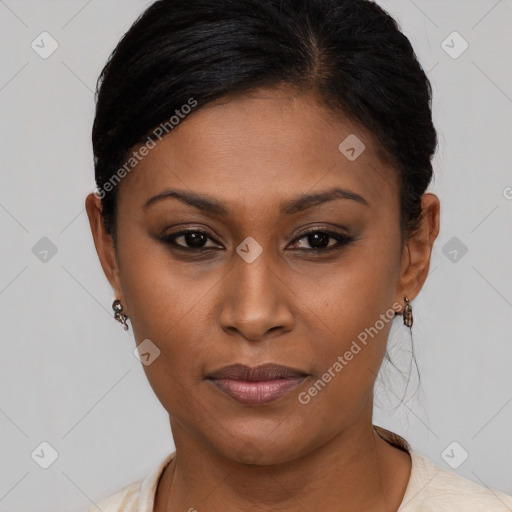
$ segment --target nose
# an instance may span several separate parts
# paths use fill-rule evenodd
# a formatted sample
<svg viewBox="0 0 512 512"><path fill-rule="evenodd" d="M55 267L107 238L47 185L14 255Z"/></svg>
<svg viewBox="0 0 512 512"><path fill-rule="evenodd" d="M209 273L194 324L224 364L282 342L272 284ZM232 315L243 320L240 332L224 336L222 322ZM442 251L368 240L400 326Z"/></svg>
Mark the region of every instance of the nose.
<svg viewBox="0 0 512 512"><path fill-rule="evenodd" d="M293 294L276 266L272 266L264 251L255 261L249 263L237 255L232 269L222 282L223 290L221 294L222 306L219 320L222 329L230 334L237 333L247 339L253 341L267 339L269 332L280 330L284 332L291 330L293 323L293 315L290 306Z"/></svg>

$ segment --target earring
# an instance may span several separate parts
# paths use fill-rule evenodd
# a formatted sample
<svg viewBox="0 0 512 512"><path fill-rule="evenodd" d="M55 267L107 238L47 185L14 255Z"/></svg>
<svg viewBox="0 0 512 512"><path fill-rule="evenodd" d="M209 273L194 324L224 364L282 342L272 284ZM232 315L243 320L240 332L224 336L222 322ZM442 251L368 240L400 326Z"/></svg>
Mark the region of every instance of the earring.
<svg viewBox="0 0 512 512"><path fill-rule="evenodd" d="M404 323L407 327L411 328L413 324L413 321L412 308L409 300L406 296L404 299L406 303L403 313L403 317Z"/></svg>
<svg viewBox="0 0 512 512"><path fill-rule="evenodd" d="M129 328L127 323L126 322L128 316L122 313L123 309L120 299L115 299L112 304L112 308L114 312L114 318L122 324L123 324L125 332Z"/></svg>

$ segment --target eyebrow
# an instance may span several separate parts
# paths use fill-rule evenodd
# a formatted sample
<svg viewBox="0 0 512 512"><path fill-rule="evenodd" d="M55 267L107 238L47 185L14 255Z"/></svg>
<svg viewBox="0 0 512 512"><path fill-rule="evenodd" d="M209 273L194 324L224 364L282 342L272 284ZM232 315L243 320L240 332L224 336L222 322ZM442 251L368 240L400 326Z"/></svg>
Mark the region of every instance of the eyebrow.
<svg viewBox="0 0 512 512"><path fill-rule="evenodd" d="M336 199L341 199L352 200L366 206L370 206L366 199L357 193L339 187L335 187L330 189L309 194L304 194L291 200L282 203L280 210L282 214L290 215ZM143 204L143 209L146 210L152 205L160 201L170 198L174 198L179 200L206 213L221 216L228 216L229 210L216 200L208 196L186 191L171 189L167 189L149 199Z"/></svg>

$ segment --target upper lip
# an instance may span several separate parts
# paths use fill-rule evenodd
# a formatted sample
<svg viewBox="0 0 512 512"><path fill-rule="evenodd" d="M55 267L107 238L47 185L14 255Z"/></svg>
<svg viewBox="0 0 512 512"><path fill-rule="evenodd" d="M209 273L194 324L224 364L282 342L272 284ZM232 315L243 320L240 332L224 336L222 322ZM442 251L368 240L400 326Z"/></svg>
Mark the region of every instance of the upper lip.
<svg viewBox="0 0 512 512"><path fill-rule="evenodd" d="M263 381L284 378L294 378L306 376L307 374L301 370L272 363L268 363L253 368L243 364L234 364L226 366L206 375L206 378L219 379L232 379L248 381Z"/></svg>

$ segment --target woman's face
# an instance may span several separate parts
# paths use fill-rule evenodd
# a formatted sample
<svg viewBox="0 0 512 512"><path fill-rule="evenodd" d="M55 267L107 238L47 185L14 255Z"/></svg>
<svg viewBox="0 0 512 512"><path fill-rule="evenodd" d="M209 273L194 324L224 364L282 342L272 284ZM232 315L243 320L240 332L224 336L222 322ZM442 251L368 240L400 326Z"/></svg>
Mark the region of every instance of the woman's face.
<svg viewBox="0 0 512 512"><path fill-rule="evenodd" d="M103 268L130 319L137 345L144 341L147 363L143 367L153 389L170 416L171 424L188 436L233 460L275 463L299 457L330 440L345 428L371 421L373 385L384 355L394 310L403 311L404 296L415 297L427 274L432 240L427 233L415 245L400 246L398 181L394 171L380 160L374 143L362 129L325 109L310 96L299 96L286 88L255 91L230 100L224 99L195 110L157 144L120 183L117 214L118 268L111 244L101 244L97 197L88 198L88 211ZM272 362L299 370L308 376L287 394L266 403L246 404L223 392L205 376L233 362L253 367ZM172 190L195 201L170 196L153 199ZM195 233L166 239L186 229ZM317 194L330 194L324 198L306 199ZM342 188L349 196L331 191Z"/></svg>

